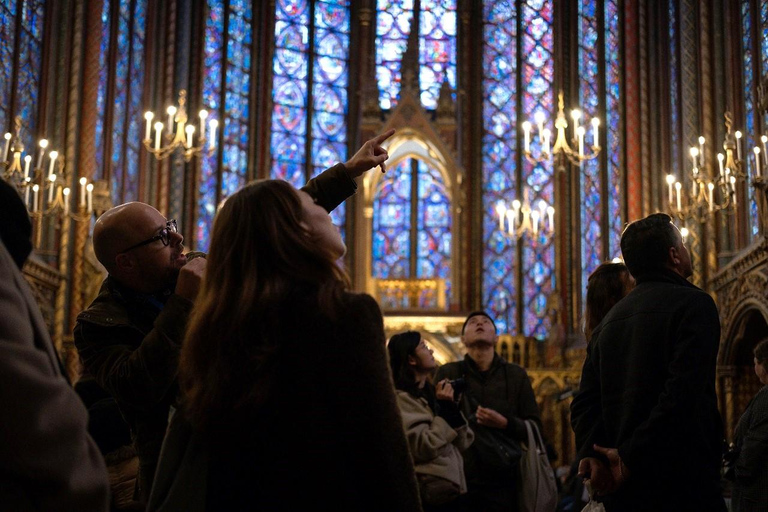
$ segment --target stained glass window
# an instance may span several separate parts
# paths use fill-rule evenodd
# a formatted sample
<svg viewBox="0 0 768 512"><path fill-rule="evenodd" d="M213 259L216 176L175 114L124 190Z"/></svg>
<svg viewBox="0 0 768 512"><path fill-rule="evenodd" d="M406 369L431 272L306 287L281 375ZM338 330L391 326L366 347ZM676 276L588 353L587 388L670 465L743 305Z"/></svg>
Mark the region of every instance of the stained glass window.
<svg viewBox="0 0 768 512"><path fill-rule="evenodd" d="M37 113L40 82L44 10L45 2L41 0L10 0L0 3L0 70L0 130L13 132L14 125L13 118L20 115L23 124L22 137L27 152L32 148L36 131L35 120ZM12 91L15 92L16 103L11 106ZM14 67L14 55L18 55L18 64Z"/></svg>
<svg viewBox="0 0 768 512"><path fill-rule="evenodd" d="M142 134L143 96L145 69L146 10L147 0L105 1L102 13L103 30L100 51L100 77L97 103L98 113L96 132L96 178L111 176L112 200L116 204L139 199L139 162ZM117 45L113 53L110 48L112 44ZM114 56L112 60L108 59L110 54Z"/></svg>
<svg viewBox="0 0 768 512"><path fill-rule="evenodd" d="M755 108L756 108L755 97L756 86L755 79L755 68L756 62L753 47L753 40L754 21L751 8L751 2L747 1L741 1L742 27L743 78L745 124L744 137L742 143L742 148L751 148L755 146L754 134L757 124ZM750 212L750 233L755 237L758 233L758 216L753 187L747 186L749 196ZM745 159L748 176L747 182L751 183L754 178L754 160L749 158L748 151Z"/></svg>
<svg viewBox="0 0 768 512"><path fill-rule="evenodd" d="M622 195L621 178L622 131L621 120L622 99L621 94L622 73L620 24L621 16L618 0L605 0L605 80L606 86L607 164L608 196L604 199L608 202L609 252L605 255L606 259L619 256L621 234L624 228L624 221L621 208L621 199Z"/></svg>
<svg viewBox="0 0 768 512"><path fill-rule="evenodd" d="M206 21L203 62L205 73L203 81L203 104L209 111L208 122L215 119L221 129L217 134L216 149L202 158L196 229L196 249L204 251L208 249L210 233L217 206L222 200L235 192L246 182L248 161L251 57L253 41L252 26L252 8L250 0L207 0L208 14Z"/></svg>
<svg viewBox="0 0 768 512"><path fill-rule="evenodd" d="M544 114L545 123L549 124L552 118L554 103L552 84L554 72L553 6L551 1L531 0L519 3L521 27L523 27L521 60L524 89L520 92L522 96L522 114L527 119L533 119L536 113ZM530 336L545 337L549 330L549 318L546 314L547 301L554 290L555 266L554 240L545 236L542 229L537 239L523 245L521 267L523 275L523 334ZM553 167L551 162L535 164L523 159L522 180L531 192L531 204L538 204L541 199L551 205L554 201L554 184Z"/></svg>
<svg viewBox="0 0 768 512"><path fill-rule="evenodd" d="M418 158L405 158L388 170L378 183L374 197L373 214L372 266L374 278L383 279L395 278L442 279L446 281L446 304L450 303L451 224L451 204L444 180L439 170Z"/></svg>
<svg viewBox="0 0 768 512"><path fill-rule="evenodd" d="M552 30L553 19L552 2L543 0L484 2L484 29L483 76L485 129L483 138L484 240L483 304L496 320L499 332L517 333L544 338L551 323L546 311L548 301L554 290L554 242L542 229L533 239L526 235L519 240L503 234L495 208L499 200L509 204L514 198L527 199L533 205L542 200L551 205L555 199L552 162L532 163L515 150L517 142L518 121L541 115L545 125L551 124L554 105L552 85L554 69L553 53L554 45ZM538 138L534 138L532 150L539 151ZM514 50L519 46L523 52L519 56ZM523 84L523 90L517 90L518 80Z"/></svg>
<svg viewBox="0 0 768 512"><path fill-rule="evenodd" d="M419 84L422 105L427 109L435 109L441 85L446 79L453 90L456 86L456 36L457 32L456 11L456 0L421 0L419 16L419 57L420 69ZM376 59L377 80L380 91L380 106L387 111L396 105L402 79L400 66L403 54L406 49L414 12L414 0L377 0Z"/></svg>
<svg viewBox="0 0 768 512"><path fill-rule="evenodd" d="M602 179L599 159L594 159L582 163L579 175L581 180L581 227L582 231L581 262L582 273L581 286L582 296L585 296L588 276L606 257L602 245L602 222L603 218ZM591 0L582 0L579 5L579 51L580 105L587 118L597 117L600 98L600 86L598 44L598 3Z"/></svg>
<svg viewBox="0 0 768 512"><path fill-rule="evenodd" d="M483 68L486 72L483 78L483 118L485 122L483 137L483 163L482 167L483 185L483 304L493 317L500 333L518 332L517 312L519 303L517 282L514 271L517 267L515 246L499 227L495 206L500 201L508 202L518 196L516 139L514 135L517 128L516 86L518 70L516 49L517 33L517 14L513 0L484 2L484 35Z"/></svg>
<svg viewBox="0 0 768 512"><path fill-rule="evenodd" d="M271 177L285 179L297 187L303 186L307 180L335 164L346 160L347 128L349 30L350 30L349 0L285 0L277 3L275 17L275 53L273 61L272 97L273 101L271 148L272 156ZM341 228L345 222L345 211L343 203L332 212L334 223Z"/></svg>
<svg viewBox="0 0 768 512"><path fill-rule="evenodd" d="M671 123L670 130L670 168L669 173L675 176L682 176L680 164L681 160L681 147L682 141L679 109L681 105L679 95L680 86L679 79L679 71L678 67L679 63L678 53L679 47L679 24L677 10L677 0L669 0L668 10L669 20L669 77L670 119Z"/></svg>

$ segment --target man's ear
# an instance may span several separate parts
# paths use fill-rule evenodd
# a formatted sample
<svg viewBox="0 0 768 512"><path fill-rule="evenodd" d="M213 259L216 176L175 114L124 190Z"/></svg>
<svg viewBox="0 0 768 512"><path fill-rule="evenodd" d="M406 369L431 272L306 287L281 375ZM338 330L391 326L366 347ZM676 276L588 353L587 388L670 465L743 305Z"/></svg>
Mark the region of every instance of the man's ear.
<svg viewBox="0 0 768 512"><path fill-rule="evenodd" d="M130 254L122 253L115 256L115 269L121 274L129 274L135 271L137 265L137 261Z"/></svg>
<svg viewBox="0 0 768 512"><path fill-rule="evenodd" d="M680 264L681 260L680 259L679 253L675 246L673 246L669 248L668 254L669 262L671 266L675 267Z"/></svg>

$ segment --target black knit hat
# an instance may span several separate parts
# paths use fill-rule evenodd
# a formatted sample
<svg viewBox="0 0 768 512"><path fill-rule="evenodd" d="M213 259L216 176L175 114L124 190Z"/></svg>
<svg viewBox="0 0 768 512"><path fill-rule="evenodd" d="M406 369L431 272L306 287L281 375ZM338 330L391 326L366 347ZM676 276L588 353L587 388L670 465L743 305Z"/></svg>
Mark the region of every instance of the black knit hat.
<svg viewBox="0 0 768 512"><path fill-rule="evenodd" d="M494 330L498 331L497 330L494 320L484 311L474 311L469 314L466 319L462 327L461 335L464 335L465 328L468 322L472 317L479 316L484 316L490 320L494 327Z"/></svg>

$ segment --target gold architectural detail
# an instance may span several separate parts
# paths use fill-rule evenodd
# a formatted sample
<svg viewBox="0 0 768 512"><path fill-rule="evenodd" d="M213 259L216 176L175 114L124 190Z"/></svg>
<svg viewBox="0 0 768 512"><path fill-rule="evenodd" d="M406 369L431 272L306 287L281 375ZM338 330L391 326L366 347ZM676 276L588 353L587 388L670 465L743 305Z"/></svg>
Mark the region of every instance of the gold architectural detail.
<svg viewBox="0 0 768 512"><path fill-rule="evenodd" d="M373 279L375 291L375 297L383 310L413 310L426 311L433 310L446 311L445 295L446 283L444 279Z"/></svg>

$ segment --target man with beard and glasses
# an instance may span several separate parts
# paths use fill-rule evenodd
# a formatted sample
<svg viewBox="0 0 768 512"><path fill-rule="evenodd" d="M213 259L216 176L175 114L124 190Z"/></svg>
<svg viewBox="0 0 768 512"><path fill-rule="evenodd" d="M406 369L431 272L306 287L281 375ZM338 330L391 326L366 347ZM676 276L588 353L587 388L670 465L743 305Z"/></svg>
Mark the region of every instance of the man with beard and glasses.
<svg viewBox="0 0 768 512"><path fill-rule="evenodd" d="M461 395L460 404L463 413L469 420L471 429L476 433L476 442L464 452L464 460L468 491L462 498L465 510L502 511L517 511L517 465L515 460L511 468L500 468L496 461L489 460L497 455L487 449L496 442L478 442L478 436L485 436L489 439L501 435L517 443L528 440L525 420L533 420L541 430L540 416L530 381L525 370L517 364L508 363L495 352L497 337L495 323L484 311L477 311L470 314L463 325L461 339L468 352L463 361L448 363L438 368L435 378L438 382L445 378L451 379L464 378L467 390Z"/></svg>
<svg viewBox="0 0 768 512"><path fill-rule="evenodd" d="M178 232L176 220L168 220L156 209L143 203L133 202L112 208L101 216L94 225L93 240L96 257L109 273L93 303L78 316L74 331L74 339L86 372L94 377L98 384L113 396L130 429L134 447L139 458L138 498L143 503L147 502L167 425L170 408L175 402L178 393L177 374L179 353L189 317L205 271L206 261L203 257L192 259L183 254L183 236ZM380 145L395 132L390 130L366 142L352 158L325 171L302 189L315 199L316 203L330 212L357 189L354 179L378 165L384 173L388 152Z"/></svg>

